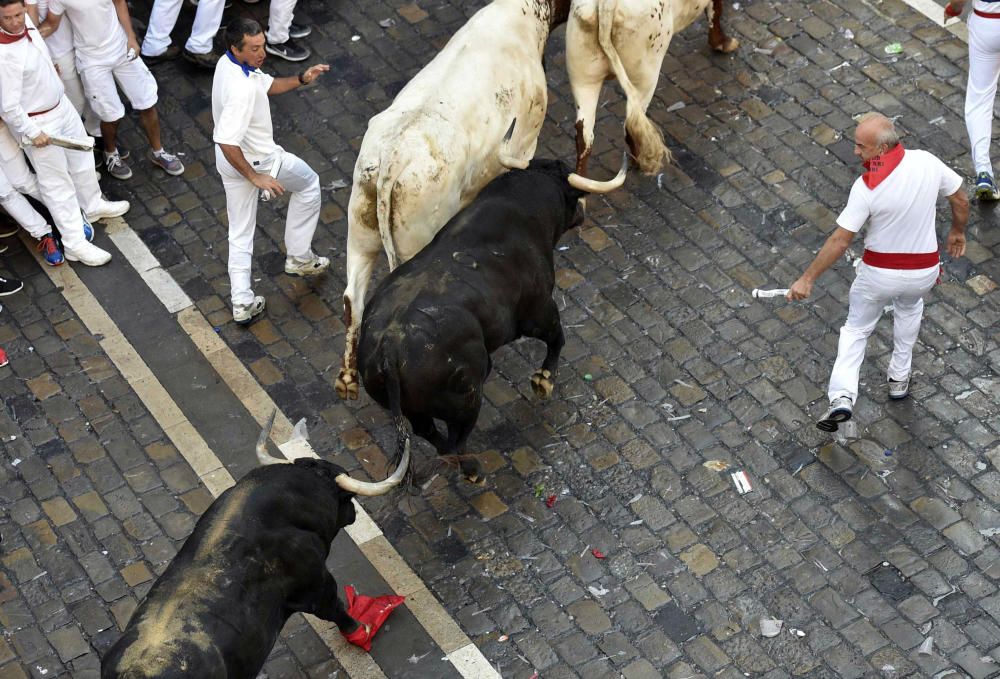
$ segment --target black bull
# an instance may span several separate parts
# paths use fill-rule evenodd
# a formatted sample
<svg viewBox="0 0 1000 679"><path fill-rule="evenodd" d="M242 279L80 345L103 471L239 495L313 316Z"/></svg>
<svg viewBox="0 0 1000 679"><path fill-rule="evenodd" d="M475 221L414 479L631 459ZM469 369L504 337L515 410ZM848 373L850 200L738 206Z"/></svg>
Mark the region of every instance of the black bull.
<svg viewBox="0 0 1000 679"><path fill-rule="evenodd" d="M525 335L547 343L546 359L530 379L534 392L543 398L551 394L558 358L565 341L558 309L552 297L554 282L553 249L563 233L583 222L582 200L586 193L568 184L568 169L560 161L533 160L527 170L512 170L489 183L471 204L454 216L422 251L392 272L377 288L365 311L360 333L359 368L365 388L372 398L392 412L401 439L404 435L402 415L408 419L414 432L434 445L439 454L457 456L464 475L473 482L483 479L481 468L476 458L464 454L465 444L476 423L482 401L482 386L491 370L491 352ZM440 434L434 418L447 424L447 435Z"/></svg>
<svg viewBox="0 0 1000 679"><path fill-rule="evenodd" d="M269 466L254 469L221 495L200 518L192 534L136 610L124 632L102 660L102 679L253 679L258 674L289 615L301 611L335 623L347 635L359 627L338 597L338 585L325 566L332 540L342 528L354 522L356 516L352 498L356 495L379 495L400 482L409 460L408 445L397 471L387 480L371 484L350 478L342 468L324 460L307 458L288 464L267 455L264 448L268 425L258 444L258 459Z"/></svg>

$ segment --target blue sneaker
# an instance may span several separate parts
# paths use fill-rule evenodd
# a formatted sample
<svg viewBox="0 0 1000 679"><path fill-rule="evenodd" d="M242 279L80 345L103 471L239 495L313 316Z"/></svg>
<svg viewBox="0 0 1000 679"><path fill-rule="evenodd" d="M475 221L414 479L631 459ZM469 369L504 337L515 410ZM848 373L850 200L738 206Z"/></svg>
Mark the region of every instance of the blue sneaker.
<svg viewBox="0 0 1000 679"><path fill-rule="evenodd" d="M1000 191L997 187L992 176L986 172L981 172L977 175L975 192L976 198L982 201L993 201L1000 200Z"/></svg>
<svg viewBox="0 0 1000 679"><path fill-rule="evenodd" d="M84 235L87 242L93 242L94 236L94 230L92 226L87 219L85 215L82 215L83 219L83 227Z"/></svg>
<svg viewBox="0 0 1000 679"><path fill-rule="evenodd" d="M47 264L51 266L58 266L64 263L64 256L58 246L52 233L50 233L40 239L37 248L42 253Z"/></svg>

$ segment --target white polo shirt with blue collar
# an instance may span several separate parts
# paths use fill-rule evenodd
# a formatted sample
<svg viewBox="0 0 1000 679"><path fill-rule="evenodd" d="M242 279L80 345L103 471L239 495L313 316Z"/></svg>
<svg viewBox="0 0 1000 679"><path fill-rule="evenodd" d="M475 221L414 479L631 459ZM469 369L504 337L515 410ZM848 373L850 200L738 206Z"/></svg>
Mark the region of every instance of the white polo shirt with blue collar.
<svg viewBox="0 0 1000 679"><path fill-rule="evenodd" d="M213 141L218 144L239 146L250 164L264 161L281 148L273 140L273 130L268 93L274 78L258 69L253 69L239 62L229 51L218 60L214 75L212 93L212 109L214 125Z"/></svg>

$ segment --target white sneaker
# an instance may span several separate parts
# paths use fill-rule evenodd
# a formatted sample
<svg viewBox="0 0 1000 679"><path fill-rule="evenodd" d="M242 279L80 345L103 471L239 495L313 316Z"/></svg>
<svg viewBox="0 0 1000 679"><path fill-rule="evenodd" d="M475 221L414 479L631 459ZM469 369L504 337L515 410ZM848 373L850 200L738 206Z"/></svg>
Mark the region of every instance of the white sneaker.
<svg viewBox="0 0 1000 679"><path fill-rule="evenodd" d="M306 260L302 260L296 257L287 257L284 270L286 274L301 276L312 276L320 274L329 267L330 261L328 258L314 255L311 259Z"/></svg>
<svg viewBox="0 0 1000 679"><path fill-rule="evenodd" d="M909 386L909 376L908 376L902 380L894 380L889 377L888 384L888 395L890 399L897 400L905 398L908 394Z"/></svg>
<svg viewBox="0 0 1000 679"><path fill-rule="evenodd" d="M75 248L65 246L63 251L66 260L72 261L76 261L88 266L100 266L108 263L111 259L111 254L96 246L85 241Z"/></svg>
<svg viewBox="0 0 1000 679"><path fill-rule="evenodd" d="M259 315L264 311L266 304L264 296L255 296L252 303L247 305L234 305L233 310L233 318L234 322L240 325L247 325L251 323L253 319Z"/></svg>
<svg viewBox="0 0 1000 679"><path fill-rule="evenodd" d="M108 218L120 217L129 211L131 204L127 201L109 201L102 198L100 201L96 210L92 212L86 213L87 220L93 223L100 220Z"/></svg>
<svg viewBox="0 0 1000 679"><path fill-rule="evenodd" d="M832 432L837 431L839 423L850 420L853 414L853 404L850 398L846 396L841 396L832 400L829 408L820 420L816 424L817 428L823 431Z"/></svg>

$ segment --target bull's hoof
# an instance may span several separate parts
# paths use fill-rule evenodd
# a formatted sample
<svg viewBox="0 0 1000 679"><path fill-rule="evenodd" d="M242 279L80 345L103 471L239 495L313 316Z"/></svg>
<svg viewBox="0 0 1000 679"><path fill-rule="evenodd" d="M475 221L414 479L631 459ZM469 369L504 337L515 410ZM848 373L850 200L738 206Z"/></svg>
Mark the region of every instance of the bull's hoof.
<svg viewBox="0 0 1000 679"><path fill-rule="evenodd" d="M484 487L486 484L486 479L485 475L481 471L471 475L465 475L466 481L475 486Z"/></svg>
<svg viewBox="0 0 1000 679"><path fill-rule="evenodd" d="M341 399L348 400L356 400L359 398L358 375L357 370L342 369L339 374L335 384L335 388L338 395Z"/></svg>
<svg viewBox="0 0 1000 679"><path fill-rule="evenodd" d="M550 370L538 370L531 376L531 386L536 396L541 399L547 399L551 397L554 389L554 383L551 378L552 376Z"/></svg>
<svg viewBox="0 0 1000 679"><path fill-rule="evenodd" d="M716 44L709 44L714 51L722 53L730 53L736 50L739 46L739 40L735 38L727 36L721 41Z"/></svg>

